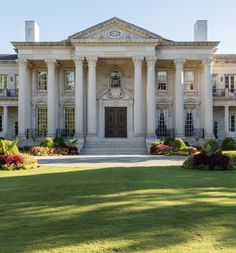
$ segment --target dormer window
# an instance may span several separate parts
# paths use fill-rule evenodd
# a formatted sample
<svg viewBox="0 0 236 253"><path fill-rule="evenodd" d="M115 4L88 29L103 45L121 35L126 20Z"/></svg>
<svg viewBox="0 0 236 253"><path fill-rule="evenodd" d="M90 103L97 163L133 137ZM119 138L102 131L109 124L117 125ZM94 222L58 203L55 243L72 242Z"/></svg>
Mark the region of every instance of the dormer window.
<svg viewBox="0 0 236 253"><path fill-rule="evenodd" d="M110 84L111 88L120 88L121 86L121 75L120 71L116 70L114 70L111 72L110 79Z"/></svg>

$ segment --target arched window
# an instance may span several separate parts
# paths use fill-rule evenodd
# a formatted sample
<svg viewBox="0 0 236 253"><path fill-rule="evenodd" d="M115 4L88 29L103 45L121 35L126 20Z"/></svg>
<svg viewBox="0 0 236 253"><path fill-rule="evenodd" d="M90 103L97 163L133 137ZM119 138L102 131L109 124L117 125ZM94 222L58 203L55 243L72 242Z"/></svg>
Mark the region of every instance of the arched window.
<svg viewBox="0 0 236 253"><path fill-rule="evenodd" d="M111 88L120 88L121 86L121 75L120 71L116 70L114 70L111 72L110 79Z"/></svg>

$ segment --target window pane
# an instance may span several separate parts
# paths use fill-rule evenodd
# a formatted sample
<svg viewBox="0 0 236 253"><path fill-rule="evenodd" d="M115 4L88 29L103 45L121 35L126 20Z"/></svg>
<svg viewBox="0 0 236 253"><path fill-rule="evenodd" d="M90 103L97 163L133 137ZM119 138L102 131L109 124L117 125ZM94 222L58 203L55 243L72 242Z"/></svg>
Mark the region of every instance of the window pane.
<svg viewBox="0 0 236 253"><path fill-rule="evenodd" d="M75 75L74 71L65 71L65 90L74 90L75 84Z"/></svg>
<svg viewBox="0 0 236 253"><path fill-rule="evenodd" d="M185 85L185 89L186 91L190 91L194 90L194 72L192 71L185 71L184 78Z"/></svg>
<svg viewBox="0 0 236 253"><path fill-rule="evenodd" d="M194 129L193 114L193 109L191 108L189 108L185 110L185 135L186 137L190 137L194 135Z"/></svg>
<svg viewBox="0 0 236 253"><path fill-rule="evenodd" d="M0 75L0 89L8 88L7 87L7 75Z"/></svg>
<svg viewBox="0 0 236 253"><path fill-rule="evenodd" d="M40 136L45 136L47 132L47 108L38 108L38 114L37 112L38 120L38 126L39 136L42 135Z"/></svg>
<svg viewBox="0 0 236 253"><path fill-rule="evenodd" d="M38 76L38 90L47 90L47 72L45 71L39 71L37 72Z"/></svg>
<svg viewBox="0 0 236 253"><path fill-rule="evenodd" d="M157 76L157 82L158 86L157 89L160 90L167 90L167 72L165 71L158 71Z"/></svg>
<svg viewBox="0 0 236 253"><path fill-rule="evenodd" d="M74 108L70 107L66 108L65 109L65 129L72 130L76 127L74 127L74 123L75 113Z"/></svg>

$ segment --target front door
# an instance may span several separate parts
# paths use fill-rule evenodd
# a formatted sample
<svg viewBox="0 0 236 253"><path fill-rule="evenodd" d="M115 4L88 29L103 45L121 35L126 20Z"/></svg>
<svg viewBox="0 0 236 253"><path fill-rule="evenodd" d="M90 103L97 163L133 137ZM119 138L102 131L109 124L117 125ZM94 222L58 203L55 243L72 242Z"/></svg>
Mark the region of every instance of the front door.
<svg viewBox="0 0 236 253"><path fill-rule="evenodd" d="M116 138L123 138L127 137L127 108L125 107L105 107L105 137Z"/></svg>

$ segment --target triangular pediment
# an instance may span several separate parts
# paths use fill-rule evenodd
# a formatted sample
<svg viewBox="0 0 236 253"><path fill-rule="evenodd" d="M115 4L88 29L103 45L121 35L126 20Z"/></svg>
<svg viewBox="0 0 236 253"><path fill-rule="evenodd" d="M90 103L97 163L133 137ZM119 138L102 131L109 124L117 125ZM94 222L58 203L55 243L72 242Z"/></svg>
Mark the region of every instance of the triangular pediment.
<svg viewBox="0 0 236 253"><path fill-rule="evenodd" d="M68 37L69 40L83 39L87 39L89 40L93 39L96 40L103 39L118 40L116 39L123 40L136 40L143 39L141 40L150 39L159 41L163 38L162 37L158 35L148 31L140 27L134 25L123 20L119 19L115 17L115 18L110 19L99 24L82 31L74 34Z"/></svg>

